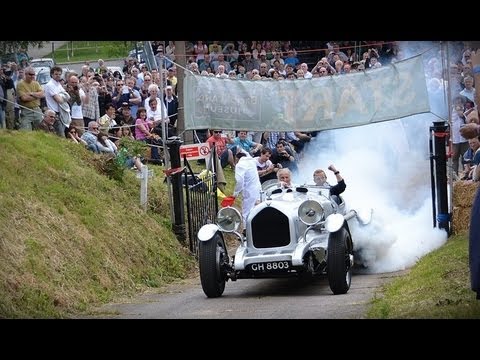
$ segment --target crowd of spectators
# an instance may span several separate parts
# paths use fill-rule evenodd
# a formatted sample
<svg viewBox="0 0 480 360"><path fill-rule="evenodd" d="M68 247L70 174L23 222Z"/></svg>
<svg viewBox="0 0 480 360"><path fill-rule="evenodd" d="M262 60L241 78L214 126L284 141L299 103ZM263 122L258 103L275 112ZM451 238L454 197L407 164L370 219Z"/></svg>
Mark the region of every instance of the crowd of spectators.
<svg viewBox="0 0 480 360"><path fill-rule="evenodd" d="M80 74L73 72L64 74L60 67L51 68L52 80L42 89L30 74L34 73L27 60L19 64L11 62L0 68L0 98L3 98L0 114L0 123L3 128L29 130L53 127L58 136L65 137L72 125L80 138L86 133L91 133L91 121L98 125L99 131L115 143L120 137L127 136L152 145L152 161L162 162L158 147L162 146L163 129L167 131L167 136L178 135L176 125L180 100L177 95L177 67L175 62L179 56L186 56L187 69L199 75L238 80L268 80L272 81L304 79L341 75L361 71L367 71L402 60L406 54L396 41L326 42L256 41L187 41L184 55L176 53L174 41L152 41L152 46L158 66L150 69L132 57L126 58L123 69L124 77L118 72L110 72L101 58L95 66L85 63ZM243 129L232 132L214 133L223 129L206 129L197 132L197 141L212 143L212 139L225 139L223 146L216 141L222 166L234 166L233 157L239 147L258 157L263 156L259 163L263 178L282 166L295 169L296 163L309 142L316 134L296 131L281 133L272 131L256 133ZM431 93L440 92L447 80L455 104L451 109L452 145L452 154L457 173L466 162L462 155L468 151L468 142L459 135L458 130L462 123L479 121L474 100L475 87L472 71L469 48L460 46L457 50L458 58L451 62L448 80L443 78L440 56L431 56L426 65L427 86ZM48 126L49 121L44 122L48 110L53 110L56 115L54 123ZM264 171L266 160L273 162L273 170ZM95 149L113 148L103 145L101 136ZM253 153L248 147L250 143L255 145ZM68 117L62 109L70 110ZM264 148L271 151L262 154ZM469 166L477 165L469 160ZM94 151L91 141L88 146ZM165 89L161 95L159 89Z"/></svg>

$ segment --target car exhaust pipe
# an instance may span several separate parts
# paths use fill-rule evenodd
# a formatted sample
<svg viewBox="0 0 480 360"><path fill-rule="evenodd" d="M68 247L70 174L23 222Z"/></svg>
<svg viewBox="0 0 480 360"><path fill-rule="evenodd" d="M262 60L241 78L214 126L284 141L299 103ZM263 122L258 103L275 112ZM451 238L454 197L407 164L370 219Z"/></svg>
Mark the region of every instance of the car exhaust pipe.
<svg viewBox="0 0 480 360"><path fill-rule="evenodd" d="M337 214L333 214L328 217L325 222L325 227L327 231L331 232L335 232L339 230L343 227L344 222L356 217L358 221L359 221L361 225L366 225L370 223L373 210L371 209L368 210L365 209L357 211L353 210L348 211L345 215Z"/></svg>
<svg viewBox="0 0 480 360"><path fill-rule="evenodd" d="M372 208L362 208L356 211L357 220L360 222L361 225L367 225L371 222L372 218L373 210Z"/></svg>

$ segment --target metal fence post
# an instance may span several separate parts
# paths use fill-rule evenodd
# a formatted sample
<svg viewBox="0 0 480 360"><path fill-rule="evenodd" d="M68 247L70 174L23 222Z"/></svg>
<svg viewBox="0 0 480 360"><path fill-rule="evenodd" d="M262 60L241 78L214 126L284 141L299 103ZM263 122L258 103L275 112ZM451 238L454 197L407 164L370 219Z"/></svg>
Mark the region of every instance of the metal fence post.
<svg viewBox="0 0 480 360"><path fill-rule="evenodd" d="M446 140L448 133L447 131L448 127L444 121L433 122L434 125L429 129L433 131L434 139L434 147L435 155L434 153L435 167L435 179L437 199L437 217L438 227L445 230L450 235L450 227L449 229L450 216L448 206L447 177L446 170L447 157L446 152Z"/></svg>
<svg viewBox="0 0 480 360"><path fill-rule="evenodd" d="M182 184L182 171L172 172L171 179L174 216L174 222L172 225L173 230L176 235L178 240L184 245L186 245L186 230L185 221L184 200ZM182 142L179 137L170 137L167 142L170 156L171 166L172 169L181 169L180 146Z"/></svg>

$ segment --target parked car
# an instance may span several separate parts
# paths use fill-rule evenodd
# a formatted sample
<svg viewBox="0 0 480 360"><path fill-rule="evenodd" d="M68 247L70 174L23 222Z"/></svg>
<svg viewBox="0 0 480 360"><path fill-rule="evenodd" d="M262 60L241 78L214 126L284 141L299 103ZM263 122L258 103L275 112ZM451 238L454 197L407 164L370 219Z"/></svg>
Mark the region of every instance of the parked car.
<svg viewBox="0 0 480 360"><path fill-rule="evenodd" d="M291 276L302 278L326 275L333 294L346 294L351 284L355 245L351 233L351 221L357 221L362 225L367 225L370 221L372 212L368 209L357 211L352 209L347 211L344 199L340 196L330 196L329 188L315 185L306 185L290 189L280 189L274 180L273 184L265 182L261 202L252 209L248 216L245 235L239 232L242 220L241 214L235 207L225 206L218 211L216 223L203 225L197 235L199 242L198 251L201 285L206 296L212 298L222 296L227 281L248 278L273 278ZM227 233L235 236L240 242L234 256L230 256L225 245L225 237Z"/></svg>
<svg viewBox="0 0 480 360"><path fill-rule="evenodd" d="M52 68L57 63L51 58L37 58L35 59L31 59L30 62L30 66L35 67L33 68L44 67Z"/></svg>

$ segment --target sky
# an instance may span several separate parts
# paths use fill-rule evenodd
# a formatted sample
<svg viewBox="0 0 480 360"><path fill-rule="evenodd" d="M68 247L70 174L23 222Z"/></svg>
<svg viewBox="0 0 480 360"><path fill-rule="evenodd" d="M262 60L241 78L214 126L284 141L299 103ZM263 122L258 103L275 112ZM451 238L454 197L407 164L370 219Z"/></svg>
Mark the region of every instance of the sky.
<svg viewBox="0 0 480 360"><path fill-rule="evenodd" d="M445 230L433 227L429 142L430 134L429 127L433 125L433 121L439 121L438 116L433 114L420 114L412 117L352 128L323 131L308 144L307 151L299 164L299 172L292 177L295 183L313 182L313 170L320 168L326 171L329 183L334 185L336 181L334 174L326 168L333 163L344 177L347 187L343 195L348 209L361 209L372 210L372 221L368 226L362 226L355 220L351 222L352 237L356 254L355 261L365 266L365 272L376 273L390 272L407 269L416 263L421 257L444 244L448 236ZM430 94L431 107L435 114L444 114L444 97ZM420 49L412 50L405 48L403 52L413 55ZM431 50L432 54L438 54L438 48ZM426 55L425 62L433 57ZM430 80L427 73L426 81Z"/></svg>

